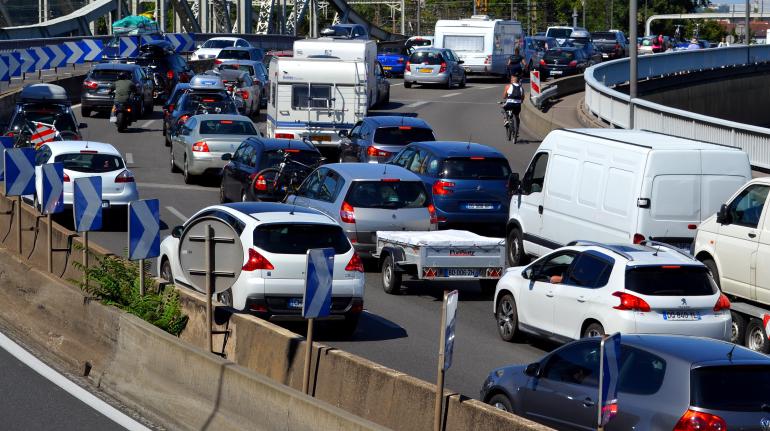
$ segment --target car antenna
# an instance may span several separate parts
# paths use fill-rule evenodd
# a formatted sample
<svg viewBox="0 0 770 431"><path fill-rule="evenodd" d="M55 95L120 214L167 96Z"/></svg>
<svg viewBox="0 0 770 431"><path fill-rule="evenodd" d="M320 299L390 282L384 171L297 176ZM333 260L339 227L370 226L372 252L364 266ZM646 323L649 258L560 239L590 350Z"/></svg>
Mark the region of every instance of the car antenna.
<svg viewBox="0 0 770 431"><path fill-rule="evenodd" d="M387 165L389 164L385 163L383 164L384 166L384 170L382 175L385 176L387 173Z"/></svg>
<svg viewBox="0 0 770 431"><path fill-rule="evenodd" d="M663 244L659 243L656 250L652 255L657 257L660 250ZM666 229L664 236L665 237L667 237L668 231L668 229Z"/></svg>
<svg viewBox="0 0 770 431"><path fill-rule="evenodd" d="M466 149L469 150L470 150L470 147L472 136L473 135L469 134L469 139L468 137Z"/></svg>
<svg viewBox="0 0 770 431"><path fill-rule="evenodd" d="M727 354L727 357L730 362L732 362L732 358L734 350L735 350L736 344L733 344L731 349L730 350Z"/></svg>

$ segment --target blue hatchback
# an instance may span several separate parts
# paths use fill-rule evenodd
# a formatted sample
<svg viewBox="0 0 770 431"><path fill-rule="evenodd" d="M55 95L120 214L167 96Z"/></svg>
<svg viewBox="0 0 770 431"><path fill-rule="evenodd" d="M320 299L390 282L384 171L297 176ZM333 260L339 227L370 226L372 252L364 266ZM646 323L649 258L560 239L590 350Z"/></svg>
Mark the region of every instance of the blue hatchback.
<svg viewBox="0 0 770 431"><path fill-rule="evenodd" d="M403 43L393 43L383 42L378 45L378 53L377 58L386 73L389 73L393 76L403 76L405 70L405 66L408 59L407 51Z"/></svg>
<svg viewBox="0 0 770 431"><path fill-rule="evenodd" d="M508 161L503 154L491 147L475 143L448 141L435 141L431 142L416 142L407 146L389 162L417 173L432 192L440 228L467 227L478 231L482 226L487 230L502 230L507 222L510 197L508 189L508 184L511 171Z"/></svg>

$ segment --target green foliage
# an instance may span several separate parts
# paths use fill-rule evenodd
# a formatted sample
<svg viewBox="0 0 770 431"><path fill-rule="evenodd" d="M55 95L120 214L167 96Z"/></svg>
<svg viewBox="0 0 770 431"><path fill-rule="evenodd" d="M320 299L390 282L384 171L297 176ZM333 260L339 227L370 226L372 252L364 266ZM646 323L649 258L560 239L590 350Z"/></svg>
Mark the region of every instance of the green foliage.
<svg viewBox="0 0 770 431"><path fill-rule="evenodd" d="M186 326L189 317L182 314L178 294L172 287L167 287L158 293L157 285L148 272L146 267L141 269L145 272L145 295L141 297L139 286L139 264L114 256L99 257L90 253L88 269L78 262L73 263L77 268L84 272L85 279L81 280L70 280L85 292L107 305L113 305L146 321L174 335L178 336Z"/></svg>
<svg viewBox="0 0 770 431"><path fill-rule="evenodd" d="M721 25L717 21L711 20L689 20L685 28L685 37L689 38L695 36L697 27L697 34L699 39L705 39L714 42L719 42L727 33Z"/></svg>

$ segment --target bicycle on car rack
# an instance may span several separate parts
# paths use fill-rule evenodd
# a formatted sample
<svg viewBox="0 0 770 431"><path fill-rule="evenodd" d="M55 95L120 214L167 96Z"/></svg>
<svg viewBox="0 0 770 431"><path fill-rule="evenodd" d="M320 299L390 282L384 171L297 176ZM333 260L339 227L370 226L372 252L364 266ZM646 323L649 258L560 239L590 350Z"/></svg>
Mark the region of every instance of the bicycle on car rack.
<svg viewBox="0 0 770 431"><path fill-rule="evenodd" d="M272 167L266 168L256 173L253 177L250 190L254 193L258 192L278 198L277 201L283 201L285 197L296 192L304 180L308 175L325 161L323 157L313 164L305 164L291 158L292 152L288 151L278 150L283 152L282 160L277 167Z"/></svg>

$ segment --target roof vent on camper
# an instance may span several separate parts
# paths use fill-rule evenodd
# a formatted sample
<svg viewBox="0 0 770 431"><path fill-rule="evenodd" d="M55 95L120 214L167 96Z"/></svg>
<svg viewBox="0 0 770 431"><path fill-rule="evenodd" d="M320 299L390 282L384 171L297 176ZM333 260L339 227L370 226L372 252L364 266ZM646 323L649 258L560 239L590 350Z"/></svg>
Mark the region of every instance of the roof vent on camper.
<svg viewBox="0 0 770 431"><path fill-rule="evenodd" d="M486 21L490 20L490 17L487 15L473 15L472 14L471 19L480 20L486 20Z"/></svg>

